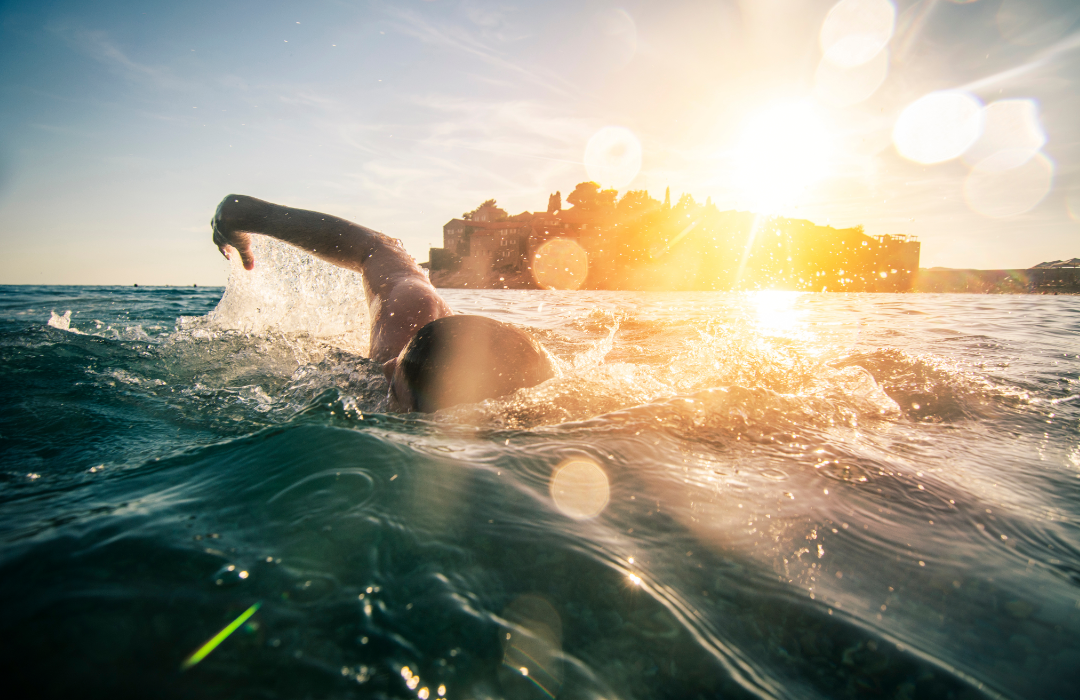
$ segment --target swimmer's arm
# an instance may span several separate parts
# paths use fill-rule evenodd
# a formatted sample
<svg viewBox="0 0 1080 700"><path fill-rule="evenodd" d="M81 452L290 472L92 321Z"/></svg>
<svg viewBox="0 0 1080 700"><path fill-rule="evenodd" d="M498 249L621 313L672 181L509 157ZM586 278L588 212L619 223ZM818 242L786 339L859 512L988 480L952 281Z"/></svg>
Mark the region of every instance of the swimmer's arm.
<svg viewBox="0 0 1080 700"><path fill-rule="evenodd" d="M230 257L225 246L232 246L240 255L245 269L254 269L254 258L250 243L250 233L258 233L289 243L333 264L360 272L371 278L370 283L377 284L376 276L388 277L423 274L397 241L385 235L341 218L318 212L287 207L241 195L228 195L219 205L211 222L215 241L225 258Z"/></svg>
<svg viewBox="0 0 1080 700"><path fill-rule="evenodd" d="M360 272L363 276L372 323L371 358L382 362L396 356L418 328L435 319L450 315L451 311L431 284L424 272L396 239L341 218L317 212L286 207L243 195L229 195L219 205L212 221L214 243L228 259L227 245L239 252L245 269L252 270L254 265L250 234L256 233L272 237L295 246L338 266Z"/></svg>

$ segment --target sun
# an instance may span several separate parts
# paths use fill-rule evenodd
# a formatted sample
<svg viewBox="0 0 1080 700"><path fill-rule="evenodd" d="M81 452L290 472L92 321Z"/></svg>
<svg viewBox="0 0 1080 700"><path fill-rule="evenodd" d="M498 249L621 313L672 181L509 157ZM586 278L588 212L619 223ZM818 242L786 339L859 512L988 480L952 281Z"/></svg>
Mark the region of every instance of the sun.
<svg viewBox="0 0 1080 700"><path fill-rule="evenodd" d="M812 101L792 101L776 103L750 115L738 137L733 150L734 180L743 200L757 213L776 214L803 203L809 187L825 178L829 173L833 152L833 138L822 115Z"/></svg>

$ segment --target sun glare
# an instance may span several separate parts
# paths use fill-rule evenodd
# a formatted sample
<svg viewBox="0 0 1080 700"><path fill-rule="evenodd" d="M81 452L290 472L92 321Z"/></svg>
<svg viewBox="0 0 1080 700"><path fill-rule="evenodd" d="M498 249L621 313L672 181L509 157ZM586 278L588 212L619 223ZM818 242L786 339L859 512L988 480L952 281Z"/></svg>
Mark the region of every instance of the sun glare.
<svg viewBox="0 0 1080 700"><path fill-rule="evenodd" d="M833 139L818 109L809 101L777 103L752 115L747 121L734 149L735 180L749 208L760 213L777 214L786 208L800 204L808 188L828 174L833 145Z"/></svg>
<svg viewBox="0 0 1080 700"><path fill-rule="evenodd" d="M796 303L802 293L798 292L768 290L752 293L751 298L758 328L764 335L783 336L791 335L800 329L805 311L796 307Z"/></svg>

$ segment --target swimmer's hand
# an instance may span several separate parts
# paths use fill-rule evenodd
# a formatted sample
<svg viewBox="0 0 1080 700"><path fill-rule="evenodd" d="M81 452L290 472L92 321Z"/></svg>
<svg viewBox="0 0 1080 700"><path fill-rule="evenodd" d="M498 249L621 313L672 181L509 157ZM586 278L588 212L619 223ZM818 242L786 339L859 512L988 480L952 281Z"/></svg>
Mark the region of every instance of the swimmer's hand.
<svg viewBox="0 0 1080 700"><path fill-rule="evenodd" d="M241 221L245 204L244 199L235 195L229 195L223 199L219 205L211 222L214 243L226 259L232 259L227 247L231 247L239 254L245 269L251 271L254 267L254 256L251 249L251 238L250 233L238 229L238 222Z"/></svg>
<svg viewBox="0 0 1080 700"><path fill-rule="evenodd" d="M371 324L371 359L382 363L396 357L418 329L432 321L453 313L432 285L425 273L398 240L350 221L324 213L282 206L244 195L230 194L221 201L211 222L214 242L225 257L230 258L230 246L239 254L246 270L254 269L254 257L251 247L251 235L258 234L289 244L333 265L360 273L368 301Z"/></svg>

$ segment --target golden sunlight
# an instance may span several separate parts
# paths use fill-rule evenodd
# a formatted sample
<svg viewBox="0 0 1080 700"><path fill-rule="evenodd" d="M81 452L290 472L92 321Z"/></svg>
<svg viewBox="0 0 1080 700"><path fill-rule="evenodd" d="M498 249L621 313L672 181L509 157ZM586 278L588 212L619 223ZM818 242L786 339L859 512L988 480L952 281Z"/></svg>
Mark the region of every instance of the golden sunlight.
<svg viewBox="0 0 1080 700"><path fill-rule="evenodd" d="M796 303L802 292L766 290L751 293L757 325L764 335L777 335L790 336L802 326L802 317L806 311L796 309Z"/></svg>
<svg viewBox="0 0 1080 700"><path fill-rule="evenodd" d="M736 179L749 208L764 214L778 214L782 209L800 204L809 186L821 180L828 174L833 147L833 138L819 110L810 100L778 103L749 116L734 150Z"/></svg>

